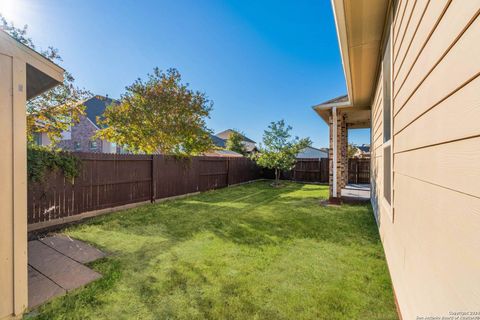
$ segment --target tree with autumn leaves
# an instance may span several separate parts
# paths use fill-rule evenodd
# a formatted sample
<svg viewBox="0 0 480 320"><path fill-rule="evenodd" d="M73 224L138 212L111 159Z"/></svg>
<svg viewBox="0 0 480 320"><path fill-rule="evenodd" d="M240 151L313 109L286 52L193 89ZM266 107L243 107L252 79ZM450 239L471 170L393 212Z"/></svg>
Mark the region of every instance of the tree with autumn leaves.
<svg viewBox="0 0 480 320"><path fill-rule="evenodd" d="M108 107L104 113L103 118L98 120L102 128L97 133L96 137L116 143L135 153L158 153L188 156L201 154L213 148L210 136L211 132L206 126L206 120L209 116L213 104L204 93L190 89L188 84L183 84L180 73L175 69L168 69L165 73L156 67L152 74L148 75L147 80L138 79L131 85L126 88L126 93L122 95L119 104L114 104Z"/></svg>

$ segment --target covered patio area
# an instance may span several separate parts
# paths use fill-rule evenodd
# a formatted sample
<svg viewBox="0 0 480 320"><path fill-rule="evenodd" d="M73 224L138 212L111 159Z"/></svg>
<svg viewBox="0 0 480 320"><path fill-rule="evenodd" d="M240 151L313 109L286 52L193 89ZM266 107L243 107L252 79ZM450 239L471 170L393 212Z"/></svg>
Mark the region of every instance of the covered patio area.
<svg viewBox="0 0 480 320"><path fill-rule="evenodd" d="M368 200L370 196L370 189L368 184L357 184L349 185L348 146L348 129L355 129L370 128L371 118L370 106L365 106L355 107L350 103L347 94L328 101L314 107L315 110L329 126L329 160L330 165L329 188L329 203L339 204L344 200L349 201L353 200L357 201Z"/></svg>
<svg viewBox="0 0 480 320"><path fill-rule="evenodd" d="M330 189L330 202L339 203L341 199L341 191L348 184L348 160L347 155L348 129L359 128L371 128L371 109L372 97L379 93L375 92L378 73L378 63L381 56L382 39L386 13L389 3L388 1L374 1L369 3L362 1L341 1L333 0L333 4L342 61L346 83L347 94L327 101L313 107L317 114L330 126L330 177L329 181ZM368 13L368 19L363 18L365 17L359 12Z"/></svg>

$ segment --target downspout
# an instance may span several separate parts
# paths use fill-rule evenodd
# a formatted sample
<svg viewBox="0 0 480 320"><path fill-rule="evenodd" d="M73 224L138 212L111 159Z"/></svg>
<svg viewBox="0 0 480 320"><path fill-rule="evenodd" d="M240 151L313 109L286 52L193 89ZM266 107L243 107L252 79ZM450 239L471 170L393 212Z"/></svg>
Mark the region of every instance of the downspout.
<svg viewBox="0 0 480 320"><path fill-rule="evenodd" d="M337 199L337 107L333 107L332 110L332 131L333 153L333 162L332 166L333 170L333 184L332 189L333 197Z"/></svg>

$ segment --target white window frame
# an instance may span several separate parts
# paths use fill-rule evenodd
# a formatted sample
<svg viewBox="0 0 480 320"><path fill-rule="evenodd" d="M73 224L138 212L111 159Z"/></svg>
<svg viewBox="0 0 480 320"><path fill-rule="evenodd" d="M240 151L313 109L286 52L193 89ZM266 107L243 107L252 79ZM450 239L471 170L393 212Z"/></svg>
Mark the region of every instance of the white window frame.
<svg viewBox="0 0 480 320"><path fill-rule="evenodd" d="M389 34L389 41L390 49L389 56L390 72L388 80L390 84L390 140L383 142L382 149L382 159L385 160L385 153L389 147L390 157L390 204L385 197L385 192L384 194L385 187L384 182L385 184L385 165L383 161L382 162L383 169L382 194L382 198L381 202L384 209L388 214L392 223L394 222L394 193L393 182L394 178L393 165L393 155L394 157L393 148L393 138L394 140L393 131L394 110L393 105L393 76L394 72L393 67L393 40L394 35L393 30L393 10L390 11L390 18L387 26ZM383 61L382 64L382 86L385 75L383 68ZM383 58L385 48L382 51ZM388 43L385 41L385 45ZM383 131L383 135L385 134Z"/></svg>
<svg viewBox="0 0 480 320"><path fill-rule="evenodd" d="M96 140L93 140L89 141L89 150L98 150L98 142Z"/></svg>

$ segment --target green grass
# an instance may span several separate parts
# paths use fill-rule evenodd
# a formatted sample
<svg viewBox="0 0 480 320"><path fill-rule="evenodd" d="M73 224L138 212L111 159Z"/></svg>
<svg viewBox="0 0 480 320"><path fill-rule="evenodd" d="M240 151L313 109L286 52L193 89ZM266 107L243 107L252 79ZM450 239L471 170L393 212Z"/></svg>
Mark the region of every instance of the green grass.
<svg viewBox="0 0 480 320"><path fill-rule="evenodd" d="M75 238L89 242L110 254L107 258L93 263L91 267L103 274L103 278L85 287L53 301L27 317L38 319L330 319L396 319L392 290L383 252L370 205L355 206L323 207L319 201L327 197L329 187L288 183L282 188L272 188L266 181L209 192L182 199L144 206L97 218L83 224L71 227L64 232Z"/></svg>

